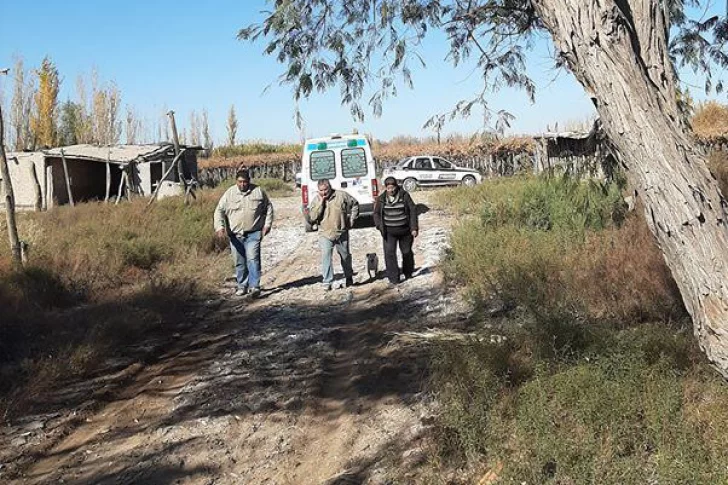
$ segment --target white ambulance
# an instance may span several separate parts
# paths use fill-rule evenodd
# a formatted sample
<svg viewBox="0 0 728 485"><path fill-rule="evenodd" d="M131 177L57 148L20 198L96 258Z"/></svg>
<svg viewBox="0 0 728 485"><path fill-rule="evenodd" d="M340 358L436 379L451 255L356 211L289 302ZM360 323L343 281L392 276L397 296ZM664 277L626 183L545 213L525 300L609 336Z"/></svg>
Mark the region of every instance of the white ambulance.
<svg viewBox="0 0 728 485"><path fill-rule="evenodd" d="M360 216L372 216L374 201L379 194L379 185L377 180L375 162L371 152L370 145L366 137L356 134L345 135L333 134L330 137L307 139L303 147L301 175L301 187L302 207L303 213L311 205L318 191L317 184L319 180L329 179L333 190L344 190L359 202ZM316 229L305 216L306 231L310 232Z"/></svg>

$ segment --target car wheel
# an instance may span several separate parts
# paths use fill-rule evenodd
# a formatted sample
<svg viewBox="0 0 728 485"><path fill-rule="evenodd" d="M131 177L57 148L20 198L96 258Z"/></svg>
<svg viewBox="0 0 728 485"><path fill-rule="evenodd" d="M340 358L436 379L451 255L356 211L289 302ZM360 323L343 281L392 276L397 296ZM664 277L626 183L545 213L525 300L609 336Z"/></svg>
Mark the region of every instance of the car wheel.
<svg viewBox="0 0 728 485"><path fill-rule="evenodd" d="M411 192L417 189L417 181L413 178L408 178L403 181L402 186L407 192Z"/></svg>
<svg viewBox="0 0 728 485"><path fill-rule="evenodd" d="M469 187L475 186L476 184L476 179L472 176L469 175L462 178L462 185Z"/></svg>

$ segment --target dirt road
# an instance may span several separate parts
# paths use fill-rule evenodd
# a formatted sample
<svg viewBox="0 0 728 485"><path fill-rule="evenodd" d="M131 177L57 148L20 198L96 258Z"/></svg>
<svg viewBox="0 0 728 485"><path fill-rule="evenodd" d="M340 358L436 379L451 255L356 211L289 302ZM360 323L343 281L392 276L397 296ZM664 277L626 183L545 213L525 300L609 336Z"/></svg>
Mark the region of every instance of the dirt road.
<svg viewBox="0 0 728 485"><path fill-rule="evenodd" d="M414 278L390 290L382 279L370 281L365 268L365 253L376 252L383 267L381 239L371 226L353 230L351 237L357 286L325 292L321 286L317 235L304 233L297 211L297 198L274 200L278 216L274 230L263 243L264 291L260 300L233 297L230 284L220 289L220 296L187 308L186 335L173 335L159 346L161 354L152 362L125 363L111 376L85 384L88 398L82 406L49 416L36 416L2 432L5 442L21 452L3 454L10 462L0 463L0 478L17 483L228 484L387 483L392 477L404 477L423 460L421 445L432 412L427 393L423 391L428 357L425 346L413 343L419 331L459 331L471 309L443 287L436 266L447 243L450 218L428 206L429 192L414 194L422 209L420 234L415 245L417 271ZM113 383L114 391L103 392Z"/></svg>

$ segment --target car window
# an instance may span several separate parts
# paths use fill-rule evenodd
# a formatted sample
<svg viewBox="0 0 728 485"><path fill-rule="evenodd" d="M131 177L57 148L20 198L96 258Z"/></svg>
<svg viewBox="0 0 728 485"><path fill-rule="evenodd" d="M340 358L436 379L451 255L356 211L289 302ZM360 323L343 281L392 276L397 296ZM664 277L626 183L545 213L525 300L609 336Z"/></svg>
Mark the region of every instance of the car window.
<svg viewBox="0 0 728 485"><path fill-rule="evenodd" d="M343 149L341 152L341 159L343 176L346 178L353 177L359 177L367 174L367 168L366 155L364 149L360 148L352 148L350 149Z"/></svg>
<svg viewBox="0 0 728 485"><path fill-rule="evenodd" d="M429 158L417 158L414 164L414 169L427 170L431 170L431 163Z"/></svg>
<svg viewBox="0 0 728 485"><path fill-rule="evenodd" d="M327 150L325 151L313 151L310 155L310 168L311 180L317 180L330 179L336 177L335 164L335 156L333 151Z"/></svg>
<svg viewBox="0 0 728 485"><path fill-rule="evenodd" d="M454 168L453 165L449 162L441 158L436 157L434 158L433 159L434 165L436 170L450 170Z"/></svg>

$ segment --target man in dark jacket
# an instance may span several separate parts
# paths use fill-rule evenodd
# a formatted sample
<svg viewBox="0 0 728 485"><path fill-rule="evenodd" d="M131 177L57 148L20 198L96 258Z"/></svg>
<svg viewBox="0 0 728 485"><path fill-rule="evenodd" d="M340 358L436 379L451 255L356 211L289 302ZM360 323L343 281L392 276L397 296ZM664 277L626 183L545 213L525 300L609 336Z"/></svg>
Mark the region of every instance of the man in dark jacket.
<svg viewBox="0 0 728 485"><path fill-rule="evenodd" d="M398 185L395 177L387 177L384 182L386 190L375 200L374 215L375 226L382 233L387 277L391 285L399 283L400 275L397 259L397 245L399 245L403 261L402 272L407 280L411 278L414 270L414 255L412 251L412 245L419 231L416 207L410 195Z"/></svg>

